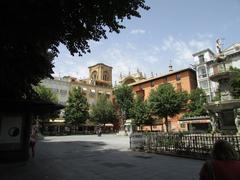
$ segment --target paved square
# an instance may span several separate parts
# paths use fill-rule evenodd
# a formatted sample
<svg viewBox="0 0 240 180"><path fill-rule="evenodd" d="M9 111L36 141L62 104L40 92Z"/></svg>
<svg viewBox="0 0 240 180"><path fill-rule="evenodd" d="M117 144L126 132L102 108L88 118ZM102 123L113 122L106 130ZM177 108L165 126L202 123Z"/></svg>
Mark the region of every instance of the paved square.
<svg viewBox="0 0 240 180"><path fill-rule="evenodd" d="M128 180L132 179L137 180L143 180L147 179L154 180L197 180L199 171L203 162L203 161L182 158L167 156L129 151L129 138L125 136L105 135L98 137L95 135L75 135L77 136L46 137L44 141L37 143L36 152L36 157L25 163L0 164L0 180L81 180Z"/></svg>

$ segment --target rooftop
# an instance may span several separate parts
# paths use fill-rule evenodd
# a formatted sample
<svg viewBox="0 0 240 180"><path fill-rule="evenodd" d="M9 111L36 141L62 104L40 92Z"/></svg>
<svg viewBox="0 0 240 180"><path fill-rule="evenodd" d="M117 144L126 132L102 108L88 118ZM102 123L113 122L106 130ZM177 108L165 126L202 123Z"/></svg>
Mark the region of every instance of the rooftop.
<svg viewBox="0 0 240 180"><path fill-rule="evenodd" d="M129 86L131 86L144 83L149 82L153 80L159 79L165 77L175 74L180 73L186 71L190 71L195 72L195 70L190 68L185 68L187 69L184 69L176 71L171 72L164 75L159 76L150 78L148 79L143 80L129 84Z"/></svg>

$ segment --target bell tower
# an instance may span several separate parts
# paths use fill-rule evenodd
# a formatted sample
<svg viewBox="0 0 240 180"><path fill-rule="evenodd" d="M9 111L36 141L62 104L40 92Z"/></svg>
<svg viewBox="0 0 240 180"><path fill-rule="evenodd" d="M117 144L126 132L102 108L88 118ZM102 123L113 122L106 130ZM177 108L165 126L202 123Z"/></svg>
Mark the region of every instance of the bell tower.
<svg viewBox="0 0 240 180"><path fill-rule="evenodd" d="M98 85L105 85L112 86L112 67L104 64L102 63L98 63L98 64L88 67L89 69L89 79L94 82Z"/></svg>

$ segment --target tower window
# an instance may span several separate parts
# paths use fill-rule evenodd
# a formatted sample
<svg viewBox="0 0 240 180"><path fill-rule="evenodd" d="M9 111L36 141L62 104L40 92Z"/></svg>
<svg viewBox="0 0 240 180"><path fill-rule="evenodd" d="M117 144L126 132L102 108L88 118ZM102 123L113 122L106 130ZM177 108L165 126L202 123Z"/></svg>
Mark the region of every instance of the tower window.
<svg viewBox="0 0 240 180"><path fill-rule="evenodd" d="M94 71L91 76L92 79L95 80L97 79L97 73L98 72Z"/></svg>
<svg viewBox="0 0 240 180"><path fill-rule="evenodd" d="M204 55L199 55L198 58L199 58L199 62L200 64L205 62L204 57Z"/></svg>
<svg viewBox="0 0 240 180"><path fill-rule="evenodd" d="M104 72L103 76L103 80L108 81L109 80L108 77L108 73L106 72Z"/></svg>

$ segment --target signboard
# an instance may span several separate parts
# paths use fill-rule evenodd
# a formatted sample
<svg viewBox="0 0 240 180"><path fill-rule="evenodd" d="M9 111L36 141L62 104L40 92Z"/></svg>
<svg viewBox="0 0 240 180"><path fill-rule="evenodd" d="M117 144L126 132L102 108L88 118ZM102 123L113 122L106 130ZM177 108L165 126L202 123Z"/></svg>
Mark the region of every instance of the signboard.
<svg viewBox="0 0 240 180"><path fill-rule="evenodd" d="M20 143L22 123L22 117L20 116L4 116L0 117L0 144L13 143Z"/></svg>

